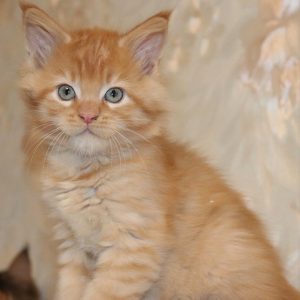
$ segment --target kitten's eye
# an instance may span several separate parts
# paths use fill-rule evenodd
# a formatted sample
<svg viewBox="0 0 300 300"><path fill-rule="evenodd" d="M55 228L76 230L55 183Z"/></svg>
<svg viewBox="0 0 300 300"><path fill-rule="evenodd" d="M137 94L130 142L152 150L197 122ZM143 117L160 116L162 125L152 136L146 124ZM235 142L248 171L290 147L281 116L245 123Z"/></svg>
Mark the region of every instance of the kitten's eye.
<svg viewBox="0 0 300 300"><path fill-rule="evenodd" d="M58 86L58 96L59 96L61 100L65 101L69 101L74 99L76 96L76 94L74 90L70 85L65 84Z"/></svg>
<svg viewBox="0 0 300 300"><path fill-rule="evenodd" d="M106 101L113 103L117 103L121 101L122 100L124 95L124 91L120 88L116 87L112 87L114 88L111 88L106 92L104 97Z"/></svg>

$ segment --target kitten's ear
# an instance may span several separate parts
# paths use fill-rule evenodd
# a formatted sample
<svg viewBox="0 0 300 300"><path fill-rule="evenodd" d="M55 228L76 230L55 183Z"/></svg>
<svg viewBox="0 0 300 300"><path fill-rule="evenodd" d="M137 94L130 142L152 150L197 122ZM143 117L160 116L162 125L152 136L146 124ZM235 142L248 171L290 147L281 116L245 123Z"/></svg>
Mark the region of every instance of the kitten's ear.
<svg viewBox="0 0 300 300"><path fill-rule="evenodd" d="M144 74L149 75L152 73L154 67L159 60L164 43L167 32L170 14L169 12L163 12L152 17L147 20L141 24L137 26L127 33L121 38L120 45L124 45L128 47L132 53L135 59L139 64Z"/></svg>
<svg viewBox="0 0 300 300"><path fill-rule="evenodd" d="M36 6L22 2L20 4L23 14L23 18L25 33L29 55L34 62L37 67L42 67L46 63L53 52L59 43L69 42L70 38L67 32L42 10Z"/></svg>

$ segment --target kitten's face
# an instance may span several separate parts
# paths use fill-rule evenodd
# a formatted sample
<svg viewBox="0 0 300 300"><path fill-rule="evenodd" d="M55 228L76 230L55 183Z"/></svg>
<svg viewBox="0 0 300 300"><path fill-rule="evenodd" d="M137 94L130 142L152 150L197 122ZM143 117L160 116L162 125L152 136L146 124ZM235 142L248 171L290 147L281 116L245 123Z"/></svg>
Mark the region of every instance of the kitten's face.
<svg viewBox="0 0 300 300"><path fill-rule="evenodd" d="M58 145L84 156L95 156L118 150L121 146L133 149L134 145L159 133L160 127L159 119L163 112L165 99L164 92L157 78L155 66L162 43L162 37L161 32L155 37L156 32L146 32L150 28L146 22L127 34L122 35L98 29L77 31L73 33L57 32L52 33L46 26L44 33L40 23L34 28L27 12L27 36L32 65L29 72L25 74L22 85L27 94L27 98L34 127L33 131L39 131L43 137L48 135L44 141L50 145ZM34 14L41 12L35 7L28 10L34 9ZM65 33L65 41L57 43L58 38L63 39ZM42 11L42 18L48 18ZM161 16L159 21L165 20Z"/></svg>

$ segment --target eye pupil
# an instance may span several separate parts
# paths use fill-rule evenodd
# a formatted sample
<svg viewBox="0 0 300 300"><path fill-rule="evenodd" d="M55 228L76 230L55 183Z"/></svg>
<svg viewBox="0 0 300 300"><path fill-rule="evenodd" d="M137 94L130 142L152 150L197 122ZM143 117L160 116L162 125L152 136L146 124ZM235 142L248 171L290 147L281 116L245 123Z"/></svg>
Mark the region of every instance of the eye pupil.
<svg viewBox="0 0 300 300"><path fill-rule="evenodd" d="M107 91L104 97L106 101L110 102L111 103L116 103L120 102L123 98L124 94L123 90L120 88L114 87L116 88L112 88Z"/></svg>
<svg viewBox="0 0 300 300"><path fill-rule="evenodd" d="M71 86L65 84L58 87L58 96L59 96L61 100L65 101L69 101L75 99L76 95L75 91L74 90Z"/></svg>

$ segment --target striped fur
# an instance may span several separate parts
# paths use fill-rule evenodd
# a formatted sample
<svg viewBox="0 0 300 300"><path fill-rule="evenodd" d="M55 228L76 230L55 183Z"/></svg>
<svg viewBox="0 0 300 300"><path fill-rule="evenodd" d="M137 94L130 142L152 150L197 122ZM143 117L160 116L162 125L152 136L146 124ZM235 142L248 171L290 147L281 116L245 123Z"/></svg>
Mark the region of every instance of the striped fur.
<svg viewBox="0 0 300 300"><path fill-rule="evenodd" d="M25 31L29 28L31 36L37 26L39 36L32 39L28 32L30 60L23 73L22 88L24 99L28 109L27 133L24 139L29 168L40 179L42 192L56 220L55 235L61 242L59 260L60 272L57 287L56 300L73 299L93 300L146 299L222 299L289 300L300 299L285 279L278 258L264 235L263 230L255 216L244 207L240 195L229 187L214 169L186 147L171 141L164 130L168 101L157 67L160 48L167 29L168 13L163 13L155 16L125 34L98 29L91 29L67 32L37 7L23 4ZM122 103L114 104L104 102L103 95L108 88L117 86L123 88L126 94ZM77 96L76 100L67 103L59 100L56 91L57 86L66 83L73 86ZM99 115L97 120L88 125L91 132L83 132L87 126L79 116L83 110ZM35 57L37 50L40 57Z"/></svg>

